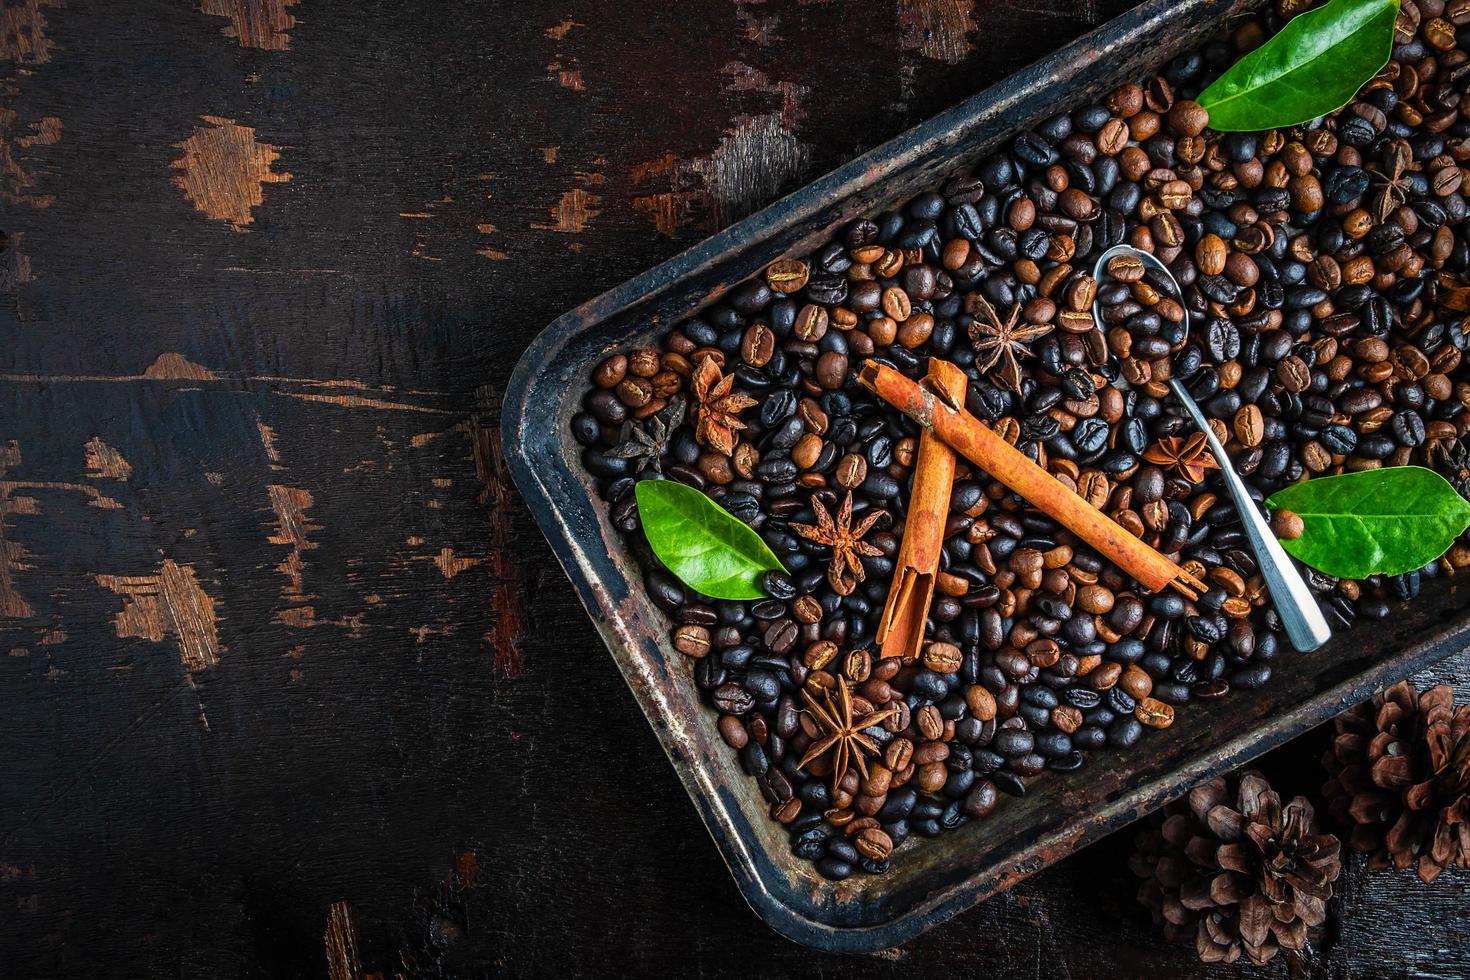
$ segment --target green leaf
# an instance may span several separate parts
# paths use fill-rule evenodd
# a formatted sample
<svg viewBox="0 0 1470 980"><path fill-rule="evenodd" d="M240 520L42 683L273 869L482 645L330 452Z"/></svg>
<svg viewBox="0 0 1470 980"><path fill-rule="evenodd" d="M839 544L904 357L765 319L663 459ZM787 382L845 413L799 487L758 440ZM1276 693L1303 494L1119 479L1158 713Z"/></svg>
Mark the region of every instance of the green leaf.
<svg viewBox="0 0 1470 980"><path fill-rule="evenodd" d="M763 571L785 571L784 567L755 531L694 487L668 480L647 480L637 483L635 491L642 528L656 556L676 576L693 590L716 599L742 600L764 598L758 579Z"/></svg>
<svg viewBox="0 0 1470 980"><path fill-rule="evenodd" d="M1219 131L1256 131L1298 125L1341 108L1386 64L1391 53L1399 0L1334 0L1326 5L1298 15L1264 45L1246 54L1200 95L1198 101L1209 111L1209 127Z"/></svg>
<svg viewBox="0 0 1470 980"><path fill-rule="evenodd" d="M1308 480L1277 492L1265 502L1272 508L1291 510L1303 519L1302 536L1280 541L1286 551L1303 562L1332 576L1361 579L1374 574L1395 575L1418 569L1441 556L1470 524L1470 505L1441 475L1420 466L1399 466Z"/></svg>

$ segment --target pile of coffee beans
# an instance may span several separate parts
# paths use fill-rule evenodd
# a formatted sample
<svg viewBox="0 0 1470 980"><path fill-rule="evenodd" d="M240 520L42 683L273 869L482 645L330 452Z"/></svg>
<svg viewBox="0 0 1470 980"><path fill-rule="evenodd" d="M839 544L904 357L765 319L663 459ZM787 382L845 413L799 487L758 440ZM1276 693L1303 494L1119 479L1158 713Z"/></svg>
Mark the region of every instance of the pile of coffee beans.
<svg viewBox="0 0 1470 980"><path fill-rule="evenodd" d="M1193 95L1282 24L1277 13L1238 23L1231 36L1175 59L1156 76L1048 120L937 189L849 226L807 258L780 260L647 348L614 355L598 367L572 430L613 521L643 558L648 594L669 615L672 648L686 656L721 733L790 833L793 849L829 878L885 871L895 846L984 818L1048 770L1077 770L1091 749L1130 747L1193 702L1262 687L1287 644L1217 469L1165 383L1180 377L1207 413L1241 475L1260 498L1305 477L1412 463L1434 466L1467 492L1470 373L1462 364L1470 312L1464 163L1470 159L1470 59L1458 33L1470 24L1470 0L1403 0L1392 61L1344 110L1305 126L1258 133L1216 134ZM914 664L880 658L874 638L903 531L918 430L855 383L854 369L871 357L920 378L933 354L969 373L967 408L1109 516L1211 584L1198 601L1146 592L1060 526L978 471L960 465L923 655ZM711 601L691 592L647 554L632 490L637 479L677 479L704 491L761 534L791 574L767 574L761 601ZM1305 572L1334 629L1385 616L1429 579L1470 564L1470 547L1458 543L1438 562L1394 579L1340 580ZM846 689L853 719L883 712L863 733L873 746L836 781L831 752L802 761L832 728L811 705L834 705ZM850 528L866 523L861 577L830 572L831 544L804 532L851 501ZM1177 298L1122 265L1101 285L1089 276L1096 254L1123 241L1158 256L1183 287Z"/></svg>

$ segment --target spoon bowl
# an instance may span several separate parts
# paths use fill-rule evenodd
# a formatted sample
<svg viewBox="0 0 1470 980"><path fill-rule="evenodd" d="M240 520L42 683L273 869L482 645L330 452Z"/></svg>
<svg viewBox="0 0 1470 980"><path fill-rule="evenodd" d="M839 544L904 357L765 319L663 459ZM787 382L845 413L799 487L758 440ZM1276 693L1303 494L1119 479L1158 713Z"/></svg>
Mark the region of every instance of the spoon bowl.
<svg viewBox="0 0 1470 980"><path fill-rule="evenodd" d="M1331 635L1331 630L1312 592L1270 529L1268 523L1197 403L1180 378L1170 377L1169 387L1206 440L1241 519L1245 533L1288 638L1297 651L1307 652L1321 646ZM1168 286L1183 309L1184 338L1188 337L1190 327L1188 307L1183 304L1183 293L1170 270L1154 255L1121 243L1110 248L1099 256L1093 270L1094 279L1100 284L1108 277L1107 265L1112 259L1126 255L1138 258ZM1102 324L1100 301L1094 300L1092 312L1096 323Z"/></svg>

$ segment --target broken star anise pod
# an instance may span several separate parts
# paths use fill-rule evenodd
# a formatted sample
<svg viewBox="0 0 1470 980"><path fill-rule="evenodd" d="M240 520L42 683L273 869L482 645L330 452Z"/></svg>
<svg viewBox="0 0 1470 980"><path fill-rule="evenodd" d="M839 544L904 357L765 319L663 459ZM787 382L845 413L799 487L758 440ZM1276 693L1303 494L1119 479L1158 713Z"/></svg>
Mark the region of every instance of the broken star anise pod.
<svg viewBox="0 0 1470 980"><path fill-rule="evenodd" d="M686 402L681 398L677 398L661 411L640 423L626 422L620 432L619 443L608 452L609 456L631 460L637 473L649 468L655 473L662 473L662 458L672 435L683 422L686 414Z"/></svg>
<svg viewBox="0 0 1470 980"><path fill-rule="evenodd" d="M839 595L849 596L866 576L860 556L876 557L882 554L880 549L862 540L884 512L877 509L861 518L854 526L852 522L853 496L849 491L835 518L818 497L813 496L811 501L817 524L792 523L790 527L806 539L830 547L832 554L827 574L827 581Z"/></svg>
<svg viewBox="0 0 1470 980"><path fill-rule="evenodd" d="M1397 139L1386 143L1382 151L1381 168L1367 168L1371 181L1370 210L1375 221L1380 224L1386 221L1395 210L1406 202L1414 187L1414 180L1409 169L1413 159L1412 149L1407 140Z"/></svg>
<svg viewBox="0 0 1470 980"><path fill-rule="evenodd" d="M1157 465L1173 470L1192 483L1201 483L1208 470L1218 469L1219 465L1208 448L1204 433L1196 433L1188 437L1174 436L1161 437L1157 443L1145 450L1144 459Z"/></svg>
<svg viewBox="0 0 1470 980"><path fill-rule="evenodd" d="M967 301L967 311L975 318L968 331L972 345L977 353L977 367L982 374L992 374L993 379L1001 388L1014 392L1020 392L1022 375L1019 358L1030 355L1031 351L1027 344L1044 336L1053 330L1052 324L1021 323L1021 308L1019 304L1013 306L1007 318L1003 322L991 302L979 293L971 293Z"/></svg>
<svg viewBox="0 0 1470 980"><path fill-rule="evenodd" d="M824 690L820 701L804 688L800 691L808 712L816 722L822 733L801 758L797 768L804 768L817 759L831 752L832 758L832 793L836 797L850 764L855 764L864 778L868 777L865 754L878 754L880 746L864 731L890 718L897 709L892 705L876 710L860 710L871 708L865 700L856 705L847 680L838 678L836 698L830 690Z"/></svg>
<svg viewBox="0 0 1470 980"><path fill-rule="evenodd" d="M740 413L756 404L756 400L744 394L733 391L734 374L724 375L713 357L702 357L692 376L692 391L697 406L695 438L698 442L723 455L730 455L735 450L736 432L747 427L739 418Z"/></svg>

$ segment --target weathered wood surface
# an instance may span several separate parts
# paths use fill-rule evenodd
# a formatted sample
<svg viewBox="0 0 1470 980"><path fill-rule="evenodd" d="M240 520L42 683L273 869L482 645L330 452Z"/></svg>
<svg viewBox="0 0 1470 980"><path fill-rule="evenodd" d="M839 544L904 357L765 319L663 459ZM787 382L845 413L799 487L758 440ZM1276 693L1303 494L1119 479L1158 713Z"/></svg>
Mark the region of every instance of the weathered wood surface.
<svg viewBox="0 0 1470 980"><path fill-rule="evenodd" d="M1121 834L884 958L842 961L777 939L746 910L600 643L506 480L496 451L498 395L519 351L550 318L1049 50L1127 5L1125 0L719 0L346 2L326 0L6 0L0 3L0 799L0 976L268 977L621 975L972 974L1097 977L1196 976L1190 951L1162 949L1132 895ZM1448 875L1433 888L1354 871L1323 944L1291 971L1298 976L1470 975L1466 875ZM1307 743L1274 760L1287 786L1311 789L1317 745Z"/></svg>

